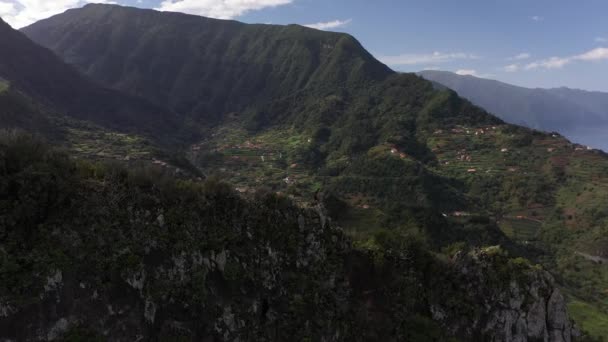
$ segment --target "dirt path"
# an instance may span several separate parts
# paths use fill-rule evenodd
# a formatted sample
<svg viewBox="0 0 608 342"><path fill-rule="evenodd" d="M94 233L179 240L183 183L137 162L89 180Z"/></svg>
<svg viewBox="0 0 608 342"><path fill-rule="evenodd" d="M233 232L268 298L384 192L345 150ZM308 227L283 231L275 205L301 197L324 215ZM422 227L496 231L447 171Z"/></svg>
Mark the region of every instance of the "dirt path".
<svg viewBox="0 0 608 342"><path fill-rule="evenodd" d="M595 256L577 251L575 254L580 256L590 261L592 261L596 263L608 263L608 258L598 257L600 256Z"/></svg>

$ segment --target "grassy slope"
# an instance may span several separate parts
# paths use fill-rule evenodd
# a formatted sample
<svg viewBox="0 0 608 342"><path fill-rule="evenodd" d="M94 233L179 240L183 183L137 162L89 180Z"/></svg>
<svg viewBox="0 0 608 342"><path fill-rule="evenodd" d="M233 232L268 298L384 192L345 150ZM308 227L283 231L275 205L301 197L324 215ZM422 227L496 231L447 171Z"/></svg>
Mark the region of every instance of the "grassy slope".
<svg viewBox="0 0 608 342"><path fill-rule="evenodd" d="M10 85L10 83L9 82L2 79L0 79L0 94L1 94L9 89Z"/></svg>
<svg viewBox="0 0 608 342"><path fill-rule="evenodd" d="M608 315L606 312L598 310L597 307L585 302L577 300L570 301L568 308L570 313L575 321L580 324L581 328L589 333L592 337L604 337L608 336Z"/></svg>

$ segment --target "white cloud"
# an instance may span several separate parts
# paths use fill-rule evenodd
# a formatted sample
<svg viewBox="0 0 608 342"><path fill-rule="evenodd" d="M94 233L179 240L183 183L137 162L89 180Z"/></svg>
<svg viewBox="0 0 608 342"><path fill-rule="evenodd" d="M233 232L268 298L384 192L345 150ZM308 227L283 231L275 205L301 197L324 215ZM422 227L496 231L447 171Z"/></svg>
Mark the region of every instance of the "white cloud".
<svg viewBox="0 0 608 342"><path fill-rule="evenodd" d="M352 19L349 19L345 20L337 20L326 22L321 22L313 24L307 24L303 26L320 30L328 30L337 28L345 26L352 22Z"/></svg>
<svg viewBox="0 0 608 342"><path fill-rule="evenodd" d="M464 75L477 76L477 74L476 70L470 69L459 69L461 70L457 70L455 73L459 75Z"/></svg>
<svg viewBox="0 0 608 342"><path fill-rule="evenodd" d="M597 48L578 55L567 57L552 57L548 59L537 61L529 64L525 66L525 70L544 69L560 69L567 65L578 61L591 62L595 61L608 60L608 48Z"/></svg>
<svg viewBox="0 0 608 342"><path fill-rule="evenodd" d="M539 22L544 20L544 17L540 16L532 16L531 19L536 22Z"/></svg>
<svg viewBox="0 0 608 342"><path fill-rule="evenodd" d="M512 64L504 67L503 70L507 72L517 72L520 68L521 67L517 64Z"/></svg>
<svg viewBox="0 0 608 342"><path fill-rule="evenodd" d="M608 60L608 48L596 48L580 55L574 57L575 60L590 61Z"/></svg>
<svg viewBox="0 0 608 342"><path fill-rule="evenodd" d="M47 0L21 0L7 1L0 1L0 16L8 23L15 28L20 28L42 19L64 12L68 9L80 6L87 3L114 3L116 2L105 0L55 0L51 1Z"/></svg>
<svg viewBox="0 0 608 342"><path fill-rule="evenodd" d="M454 72L457 74L463 76L472 76L480 78L487 78L495 76L492 74L482 74L473 69L460 69Z"/></svg>
<svg viewBox="0 0 608 342"><path fill-rule="evenodd" d="M388 65L410 65L427 64L444 63L456 60L468 60L479 59L480 57L474 54L460 53L450 53L434 52L429 54L404 54L393 56L380 56L379 59L384 63Z"/></svg>
<svg viewBox="0 0 608 342"><path fill-rule="evenodd" d="M531 56L531 54L524 52L512 57L507 58L507 60L522 60L529 59Z"/></svg>
<svg viewBox="0 0 608 342"><path fill-rule="evenodd" d="M597 37L593 40L596 42L600 43L604 43L608 42L608 38L602 37Z"/></svg>
<svg viewBox="0 0 608 342"><path fill-rule="evenodd" d="M2 17L12 15L16 12L16 8L14 3L12 3L0 1L0 17Z"/></svg>
<svg viewBox="0 0 608 342"><path fill-rule="evenodd" d="M160 3L158 10L169 11L174 11L207 16L224 19L230 19L244 14L250 11L271 7L289 4L295 0L165 0ZM79 7L87 3L103 3L114 4L118 2L111 0L0 0L0 16L14 28L21 28L39 20L61 13L71 8Z"/></svg>
<svg viewBox="0 0 608 342"><path fill-rule="evenodd" d="M551 57L551 58L530 63L525 66L525 70L539 69L537 68L552 69L558 69L562 68L567 64L571 62L571 58Z"/></svg>
<svg viewBox="0 0 608 342"><path fill-rule="evenodd" d="M242 15L250 11L259 10L270 7L275 7L292 3L294 0L163 0L157 10L170 11L187 13L222 19L232 19Z"/></svg>

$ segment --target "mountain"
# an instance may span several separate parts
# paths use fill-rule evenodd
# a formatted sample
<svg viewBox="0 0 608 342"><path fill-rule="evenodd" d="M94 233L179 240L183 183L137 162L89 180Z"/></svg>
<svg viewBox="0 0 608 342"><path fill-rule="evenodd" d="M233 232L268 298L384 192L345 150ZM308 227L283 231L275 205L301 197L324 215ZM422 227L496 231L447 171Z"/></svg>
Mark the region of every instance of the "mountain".
<svg viewBox="0 0 608 342"><path fill-rule="evenodd" d="M179 130L179 124L173 113L158 106L153 105L146 101L98 85L66 64L52 52L34 43L23 34L13 29L0 19L0 76L13 92L19 92L28 97L30 102L36 102L38 107L47 107L52 110L76 119L90 121L114 129L129 131L136 127L138 132L162 137L165 130Z"/></svg>
<svg viewBox="0 0 608 342"><path fill-rule="evenodd" d="M605 138L605 133L608 128L608 93L594 92L564 88L546 89L535 89L520 87L492 80L442 71L424 71L419 74L425 78L454 90L474 103L497 115L505 121L547 131L557 131L578 142L599 148L608 149L608 143Z"/></svg>
<svg viewBox="0 0 608 342"><path fill-rule="evenodd" d="M59 132L59 128L54 125L50 119L49 113L47 113L45 108L22 93L11 88L9 82L0 80L0 126L6 128L8 127L26 129L33 132L39 132L45 136L53 136Z"/></svg>
<svg viewBox="0 0 608 342"><path fill-rule="evenodd" d="M417 135L440 123L500 123L495 118L463 101L454 94L437 94L429 83L413 75L399 75L375 59L351 36L339 33L330 33L299 26L248 25L232 21L218 20L175 13L166 13L119 6L89 5L36 23L22 30L34 41L53 50L71 64L107 86L141 96L174 110L201 124L215 125L237 120L253 133L274 126L295 127L311 136L316 136L326 148L303 152L309 156L308 162L314 164L327 158L338 159L343 156L364 151L389 138L406 152L421 158L433 159L424 146L418 143Z"/></svg>
<svg viewBox="0 0 608 342"><path fill-rule="evenodd" d="M211 180L220 179L253 204L225 202L225 196L189 191L187 176L175 181L178 189L157 197L162 184L119 170L106 180L103 166L82 170L83 182L99 189L102 199L74 209L88 219L96 209L116 219L117 231L91 232L74 221L64 235L82 231L81 240L94 242L92 251L112 244L103 239L116 237L114 276L103 282L109 286L126 286L133 278L137 288L123 292L136 320L158 312L154 333L184 330L189 337L194 329L207 338L207 324L229 337L258 317L263 323L253 328L260 336L237 336L243 339L286 339L271 333L303 328L302 339L323 340L326 331L348 331L363 340L446 340L446 336L470 340L569 340L573 333L568 314L592 337L607 336L608 302L604 301L608 270L596 261L608 256L605 203L608 199L608 155L567 141L563 136L508 124L451 91L413 74L398 74L373 58L352 36L296 26L251 25L179 14L104 5L90 5L44 20L23 30L26 34L99 83L170 108L202 134L186 149L189 161ZM316 224L307 226L309 214L279 207L265 208L258 217L259 192L271 193L271 203L293 202L302 210L324 207L323 221L344 229L348 258L333 257L327 266L342 265L351 271L332 273L292 258L295 250L322 255L314 245L341 252L341 235L322 242L315 240ZM223 249L238 260L222 274L203 272L212 281L203 292L208 300L192 309L211 314L196 329L189 323L196 315L171 306L171 299L192 297L193 282L180 287L182 263L186 274L191 247L209 258L209 264L224 264ZM205 218L187 216L208 210L212 224L227 207L237 220L240 207L251 216L216 227L229 227L201 238ZM348 319L340 330L313 309L322 303L347 310L364 321ZM142 247L138 231L154 234L160 210L177 238L161 234ZM269 252L267 240L242 241L257 231L276 226L285 230L274 230ZM255 274L247 279L242 261L252 259L272 266L270 274L244 263ZM267 283L274 294L290 294L288 303L266 294L252 301ZM146 270L147 286L122 266ZM158 275L169 274L168 293L157 287ZM28 324L49 327L61 320L55 316L50 321L31 319ZM81 253L62 251L73 264L80 265ZM282 326L275 323L286 316L306 319ZM307 287L316 296L290 296L301 290L296 284ZM226 294L231 279L245 284ZM295 248L288 237L311 244ZM135 256L122 263L121 255L138 250ZM343 312L327 309L327 316L342 317ZM110 297L103 297L102 307L115 304ZM243 294L238 305L230 302L239 291ZM145 302L145 298L159 294L161 301ZM120 203L111 210L98 203ZM560 293L564 293L568 312L564 312ZM297 276L310 272L312 283ZM277 255L272 247L291 248ZM155 266L170 259L177 265ZM104 260L93 258L91 265L104 264ZM106 328L85 324L96 332ZM144 216L132 216L142 206ZM86 322L110 322L101 317ZM42 307L48 312L55 309L48 303ZM215 248L215 240L228 243ZM555 278L541 272L545 267ZM242 230L244 221L252 230ZM43 240L36 252L48 244ZM169 131L179 138L181 131Z"/></svg>
<svg viewBox="0 0 608 342"><path fill-rule="evenodd" d="M586 108L591 111L597 113L603 113L604 117L607 116L608 100L608 93L593 91L586 91L578 89L573 89L563 87L559 88L546 89L552 94L579 105Z"/></svg>
<svg viewBox="0 0 608 342"><path fill-rule="evenodd" d="M298 26L248 25L233 21L218 20L175 13L165 13L118 6L88 5L81 9L70 10L63 14L37 23L21 30L34 41L53 50L70 63L105 85L141 96L179 112L207 120L212 120L222 115L285 98L295 99L306 89L332 91L339 87L362 85L385 78L392 73L387 67L379 63L349 35L317 31Z"/></svg>

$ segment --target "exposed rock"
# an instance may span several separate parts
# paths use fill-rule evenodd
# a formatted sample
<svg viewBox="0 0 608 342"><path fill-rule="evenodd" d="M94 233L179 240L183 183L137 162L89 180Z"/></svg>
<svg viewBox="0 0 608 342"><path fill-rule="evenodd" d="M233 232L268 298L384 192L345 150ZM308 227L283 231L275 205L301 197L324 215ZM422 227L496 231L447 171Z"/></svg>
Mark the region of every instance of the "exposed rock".
<svg viewBox="0 0 608 342"><path fill-rule="evenodd" d="M63 280L62 271L60 270L55 270L53 274L47 278L46 284L44 286L45 291L48 292L53 291L59 288L62 284L62 278Z"/></svg>
<svg viewBox="0 0 608 342"><path fill-rule="evenodd" d="M181 340L223 341L384 341L409 340L412 331L422 326L432 339L445 340L454 337L466 340L521 341L534 340L571 342L572 330L562 297L549 276L536 268L501 256L499 247L460 256L446 262L409 240L388 243L388 248L355 249L342 230L333 226L320 205L312 210L298 207L283 198L270 195L251 202L220 187L216 192L194 183L184 192L184 184L153 193L119 177L100 182L84 182L67 197L77 198L67 210L54 212L53 219L27 228L38 236L26 242L23 227L6 231L14 249L2 254L16 264L24 263L20 274L9 280L19 285L18 291L4 287L0 297L0 340L34 341L59 339L72 334L112 341ZM49 265L63 265L61 270L53 268L37 273ZM16 246L32 244L28 250ZM55 252L40 258L48 249Z"/></svg>
<svg viewBox="0 0 608 342"><path fill-rule="evenodd" d="M15 310L9 304L1 303L0 304L0 317L9 317Z"/></svg>
<svg viewBox="0 0 608 342"><path fill-rule="evenodd" d="M132 287L137 290L141 292L141 291L144 287L145 282L146 278L146 273L142 266L140 270L131 274L127 277L126 282Z"/></svg>
<svg viewBox="0 0 608 342"><path fill-rule="evenodd" d="M53 325L49 331L46 336L49 341L52 341L56 339L66 332L69 328L69 321L65 318L61 318Z"/></svg>
<svg viewBox="0 0 608 342"><path fill-rule="evenodd" d="M549 334L549 338L551 341L562 342L570 342L572 339L572 325L567 312L564 298L558 289L555 289L549 299L547 306L547 327Z"/></svg>
<svg viewBox="0 0 608 342"><path fill-rule="evenodd" d="M579 333L574 329L567 312L565 301L553 279L548 273L521 265L511 259L494 254L496 250L488 249L469 255L459 255L455 258L454 263L461 276L452 283L457 285L463 301L460 307L447 304L448 299L433 302L431 309L434 318L442 323L455 335L471 338L483 336L494 341L550 341L569 342ZM462 309L469 306L475 309L467 315L462 315Z"/></svg>
<svg viewBox="0 0 608 342"><path fill-rule="evenodd" d="M157 218L157 222L160 227L164 227L165 223L164 215L162 214L163 213L159 214Z"/></svg>
<svg viewBox="0 0 608 342"><path fill-rule="evenodd" d="M227 259L227 252L224 250L213 257L212 256L212 260L214 260L216 265L218 269L222 272L224 271Z"/></svg>
<svg viewBox="0 0 608 342"><path fill-rule="evenodd" d="M154 323L155 318L156 314L156 306L154 302L149 299L146 299L145 303L144 316L147 322L152 323L150 324Z"/></svg>

